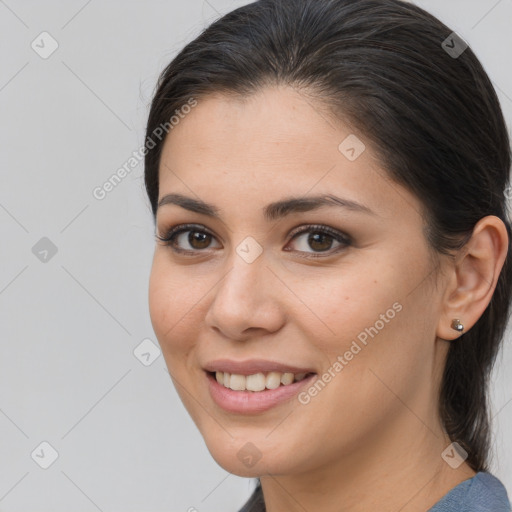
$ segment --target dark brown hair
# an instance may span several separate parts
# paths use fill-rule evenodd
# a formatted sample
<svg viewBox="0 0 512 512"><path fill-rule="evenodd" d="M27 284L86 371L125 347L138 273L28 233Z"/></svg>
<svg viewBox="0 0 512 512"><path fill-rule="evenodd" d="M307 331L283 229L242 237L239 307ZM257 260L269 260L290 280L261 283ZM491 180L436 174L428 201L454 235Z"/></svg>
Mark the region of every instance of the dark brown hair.
<svg viewBox="0 0 512 512"><path fill-rule="evenodd" d="M433 16L415 5L397 0L260 0L232 11L215 22L183 49L161 73L151 106L146 133L148 139L157 127L166 122L192 97L199 99L213 93L249 95L268 85L288 85L309 92L358 129L377 152L390 178L411 190L423 203L427 228L426 235L432 249L439 254L448 254L464 245L480 218L493 214L505 222L509 236L509 252L490 304L472 329L451 343L442 381L439 404L442 421L451 439L458 442L468 453L467 463L476 471L487 470L490 438L490 423L488 409L488 380L508 321L512 283L510 220L507 216L506 196L511 160L509 137L498 99L489 78L469 46L459 55L450 54L443 42L448 39L450 47L463 48L461 41L449 37L453 31ZM156 217L159 186L158 174L163 140L145 155L145 184L153 212Z"/></svg>

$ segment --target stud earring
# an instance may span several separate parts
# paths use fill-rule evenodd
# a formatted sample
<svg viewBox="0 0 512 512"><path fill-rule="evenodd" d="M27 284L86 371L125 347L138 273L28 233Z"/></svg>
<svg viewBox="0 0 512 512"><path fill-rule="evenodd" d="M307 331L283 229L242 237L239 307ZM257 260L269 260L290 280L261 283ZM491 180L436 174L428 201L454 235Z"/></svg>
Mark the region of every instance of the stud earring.
<svg viewBox="0 0 512 512"><path fill-rule="evenodd" d="M459 319L453 319L451 325L452 329L457 330L455 331L461 332L464 330L464 326L463 325L460 321Z"/></svg>

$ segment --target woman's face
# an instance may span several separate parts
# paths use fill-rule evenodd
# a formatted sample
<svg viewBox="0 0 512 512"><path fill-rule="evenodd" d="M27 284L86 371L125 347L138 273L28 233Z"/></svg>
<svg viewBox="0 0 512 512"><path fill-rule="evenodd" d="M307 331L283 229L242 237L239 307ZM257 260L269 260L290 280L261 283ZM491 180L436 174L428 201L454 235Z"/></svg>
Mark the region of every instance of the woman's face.
<svg viewBox="0 0 512 512"><path fill-rule="evenodd" d="M399 449L414 449L418 439L436 435L436 384L448 344L435 339L443 288L433 286L436 273L425 241L419 199L388 178L364 136L338 122L335 126L315 104L290 88L267 88L243 100L220 95L204 98L168 135L162 154L159 179L159 203L156 224L157 234L164 238L171 228L188 224L171 245L156 243L149 290L149 302L152 324L178 392L216 461L230 472L244 476L299 473L348 460L353 464ZM177 205L169 194L184 196L188 201ZM318 198L329 196L339 198L319 205Z"/></svg>

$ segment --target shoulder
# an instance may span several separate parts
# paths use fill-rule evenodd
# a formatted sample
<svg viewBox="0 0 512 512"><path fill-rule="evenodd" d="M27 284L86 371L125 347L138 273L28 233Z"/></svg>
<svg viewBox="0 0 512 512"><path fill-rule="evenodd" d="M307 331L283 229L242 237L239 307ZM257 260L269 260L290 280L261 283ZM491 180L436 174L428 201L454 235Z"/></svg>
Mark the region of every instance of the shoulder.
<svg viewBox="0 0 512 512"><path fill-rule="evenodd" d="M472 478L463 482L453 489L447 494L433 507L427 512L512 512L506 489L498 479L489 473L485 472L479 472ZM238 512L266 512L262 492L261 486L258 486L244 506Z"/></svg>
<svg viewBox="0 0 512 512"><path fill-rule="evenodd" d="M463 482L453 489L447 494L433 507L427 512L511 512L511 507L506 490L502 483L495 477L489 473L485 472L479 472L474 477Z"/></svg>

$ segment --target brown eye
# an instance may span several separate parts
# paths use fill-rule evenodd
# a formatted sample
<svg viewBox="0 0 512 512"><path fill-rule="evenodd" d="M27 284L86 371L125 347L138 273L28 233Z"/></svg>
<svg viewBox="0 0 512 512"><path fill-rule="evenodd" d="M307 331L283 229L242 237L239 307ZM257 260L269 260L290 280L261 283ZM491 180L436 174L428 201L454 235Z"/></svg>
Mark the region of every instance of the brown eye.
<svg viewBox="0 0 512 512"><path fill-rule="evenodd" d="M188 231L189 234L187 240L190 245L195 249L202 249L207 248L211 241L212 236L204 232L194 231Z"/></svg>
<svg viewBox="0 0 512 512"><path fill-rule="evenodd" d="M350 238L342 233L332 229L327 226L310 226L295 233L292 240L295 244L296 249L300 252L308 253L311 257L320 257L322 254L314 254L328 252L328 255L333 254L350 246L351 242ZM332 251L333 244L337 244L339 246ZM302 235L308 235L307 237Z"/></svg>
<svg viewBox="0 0 512 512"><path fill-rule="evenodd" d="M324 233L310 233L308 237L307 242L309 246L316 250L321 251L329 250L332 246L334 240L332 236Z"/></svg>
<svg viewBox="0 0 512 512"><path fill-rule="evenodd" d="M157 239L168 245L177 252L188 252L201 251L210 247L211 242L214 238L213 235L206 231L201 226L191 225L182 225L170 229L165 236L157 236Z"/></svg>
<svg viewBox="0 0 512 512"><path fill-rule="evenodd" d="M329 256L347 248L353 243L348 236L329 227L319 225L317 226L310 226L294 231L293 235L292 242L298 245L298 249L289 249L285 248L286 251L294 251L306 254L304 257L316 257ZM173 251L192 255L206 250L212 248L211 243L216 238L201 225L181 225L171 228L164 237L157 235L157 239L161 241L166 245L170 246ZM336 243L337 247L333 248Z"/></svg>

